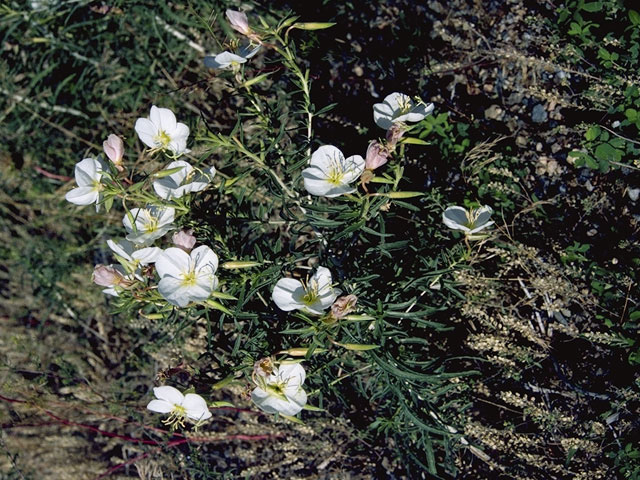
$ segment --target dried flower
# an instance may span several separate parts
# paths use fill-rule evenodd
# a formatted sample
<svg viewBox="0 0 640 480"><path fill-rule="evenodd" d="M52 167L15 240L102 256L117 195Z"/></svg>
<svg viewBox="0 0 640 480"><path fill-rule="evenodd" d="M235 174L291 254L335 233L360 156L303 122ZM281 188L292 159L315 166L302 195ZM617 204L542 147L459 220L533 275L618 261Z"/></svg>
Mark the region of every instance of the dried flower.
<svg viewBox="0 0 640 480"><path fill-rule="evenodd" d="M182 230L173 234L172 241L177 247L182 249L188 253L192 250L196 243L196 239L193 235L193 229L189 229L187 230Z"/></svg>

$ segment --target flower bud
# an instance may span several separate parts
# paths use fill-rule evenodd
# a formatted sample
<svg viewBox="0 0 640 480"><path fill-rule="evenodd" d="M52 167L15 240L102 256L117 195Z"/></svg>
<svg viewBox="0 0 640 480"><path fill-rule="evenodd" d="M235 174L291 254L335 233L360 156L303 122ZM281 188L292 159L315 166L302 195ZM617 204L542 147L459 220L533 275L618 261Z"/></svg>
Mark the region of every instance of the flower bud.
<svg viewBox="0 0 640 480"><path fill-rule="evenodd" d="M103 142L103 147L104 151L107 156L113 163L120 173L124 170L122 163L124 152L124 147L122 139L118 136L114 134L110 134L107 139L107 140Z"/></svg>
<svg viewBox="0 0 640 480"><path fill-rule="evenodd" d="M405 132L405 126L400 124L393 124L388 130L386 134L386 139L388 143L388 147L392 152L395 148L397 143L404 134Z"/></svg>
<svg viewBox="0 0 640 480"><path fill-rule="evenodd" d="M376 141L372 141L369 145L366 154L365 165L365 169L370 170L374 170L379 167L387 163L388 159L389 153L380 143Z"/></svg>
<svg viewBox="0 0 640 480"><path fill-rule="evenodd" d="M182 230L173 234L172 239L173 243L178 247L188 252L192 250L196 242L196 238L193 236L193 232L192 228L187 230Z"/></svg>
<svg viewBox="0 0 640 480"><path fill-rule="evenodd" d="M336 319L340 319L344 317L354 310L357 302L357 297L353 294L341 297L337 299L331 307L331 316Z"/></svg>
<svg viewBox="0 0 640 480"><path fill-rule="evenodd" d="M93 274L93 282L100 286L108 287L112 287L120 284L125 281L123 275L113 267L100 264L95 266Z"/></svg>
<svg viewBox="0 0 640 480"><path fill-rule="evenodd" d="M231 27L240 33L244 35L248 35L252 32L248 24L248 19L245 13L228 9L226 11L226 15L229 21Z"/></svg>

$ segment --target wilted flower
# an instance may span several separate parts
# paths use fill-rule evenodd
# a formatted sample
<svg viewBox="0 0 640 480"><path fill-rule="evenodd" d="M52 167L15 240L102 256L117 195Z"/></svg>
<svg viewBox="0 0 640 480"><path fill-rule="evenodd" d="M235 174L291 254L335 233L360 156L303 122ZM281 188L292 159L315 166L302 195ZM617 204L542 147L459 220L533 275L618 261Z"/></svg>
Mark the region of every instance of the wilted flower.
<svg viewBox="0 0 640 480"><path fill-rule="evenodd" d="M387 163L389 155L389 153L382 144L376 141L372 141L369 145L367 149L365 161L365 169L374 170L379 167Z"/></svg>
<svg viewBox="0 0 640 480"><path fill-rule="evenodd" d="M150 401L147 406L147 409L159 413L170 413L169 417L162 422L174 428L178 426L184 427L185 420L191 420L197 424L205 420L209 419L212 415L208 408L205 400L199 395L193 393L189 393L185 395L175 388L170 386L161 386L153 389L156 399Z"/></svg>
<svg viewBox="0 0 640 480"><path fill-rule="evenodd" d="M76 164L74 173L76 182L78 187L71 190L65 195L65 199L71 203L78 205L85 206L95 203L97 212L99 209L99 203L101 199L101 193L104 187L101 183L102 173L105 167L101 161L91 158L86 158Z"/></svg>
<svg viewBox="0 0 640 480"><path fill-rule="evenodd" d="M227 51L211 56L204 56L204 65L209 68L216 68L221 69L230 68L233 70L238 70L241 65L258 53L261 47L252 45L246 45L235 53L232 53Z"/></svg>
<svg viewBox="0 0 640 480"><path fill-rule="evenodd" d="M156 206L152 206L147 208L136 208L131 210L130 214L134 221L132 224L129 214L123 217L123 223L128 233L126 238L132 242L138 244L148 244L161 237L174 228L173 222L175 214L175 209Z"/></svg>
<svg viewBox="0 0 640 480"><path fill-rule="evenodd" d="M282 365L274 368L271 374L265 378L261 376L256 377L257 386L252 392L252 400L258 407L267 413L279 413L290 416L296 415L302 410L307 401L307 397L306 392L301 388L306 376L304 368L298 363Z"/></svg>
<svg viewBox="0 0 640 480"><path fill-rule="evenodd" d="M275 368L273 361L270 357L266 357L254 362L252 377L256 383L258 381L257 377L267 378L272 374Z"/></svg>
<svg viewBox="0 0 640 480"><path fill-rule="evenodd" d="M407 122L417 122L422 120L433 111L434 107L432 103L426 104L421 101L415 102L408 96L401 93L395 92L385 97L383 103L374 104L374 121L378 126L387 130L392 127L394 123Z"/></svg>
<svg viewBox="0 0 640 480"><path fill-rule="evenodd" d="M318 148L312 155L309 167L302 171L305 189L310 193L314 195L329 197L334 197L355 191L349 184L353 182L363 173L365 165L365 161L360 155L354 155L345 159L344 155L337 147L330 145L326 145Z"/></svg>
<svg viewBox="0 0 640 480"><path fill-rule="evenodd" d="M332 305L340 292L340 290L332 288L332 280L330 271L325 267L319 267L306 285L299 280L291 278L283 278L277 281L272 294L272 299L280 309L285 311L300 310L306 311L313 314L321 315L323 311Z"/></svg>
<svg viewBox="0 0 640 480"><path fill-rule="evenodd" d="M186 144L189 134L189 130L188 126L182 123L177 123L175 115L170 109L164 108L159 108L154 105L152 105L149 118L138 118L135 125L135 129L141 141L146 145L152 149L170 150L173 154L177 156L187 152Z"/></svg>
<svg viewBox="0 0 640 480"><path fill-rule="evenodd" d="M157 195L164 199L179 198L188 193L201 191L207 187L216 172L214 167L207 168L200 172L194 169L188 162L182 160L178 160L170 163L164 170L180 168L181 169L169 175L159 178L153 182L153 187Z"/></svg>
<svg viewBox="0 0 640 480"><path fill-rule="evenodd" d="M93 282L100 286L108 287L102 290L103 293L113 296L119 296L118 289L125 289L130 287L135 283L135 279L132 275L128 275L118 266L107 266L100 264L95 266L92 276Z"/></svg>
<svg viewBox="0 0 640 480"><path fill-rule="evenodd" d="M207 246L200 246L189 254L179 248L172 247L163 251L156 261L156 270L161 278L158 287L159 293L172 304L182 308L186 306L193 301L202 301L208 299L211 293L218 286L218 280L215 275L218 265L218 256Z"/></svg>
<svg viewBox="0 0 640 480"><path fill-rule="evenodd" d="M400 140L406 131L406 126L403 124L398 124L394 124L387 130L386 137L388 147L390 150L394 150L398 141Z"/></svg>
<svg viewBox="0 0 640 480"><path fill-rule="evenodd" d="M106 155L120 172L124 171L124 167L122 163L123 159L124 151L124 145L122 139L118 136L114 134L110 134L107 139L103 143L103 149Z"/></svg>
<svg viewBox="0 0 640 480"><path fill-rule="evenodd" d="M252 32L248 25L248 20L247 15L243 12L226 9L226 15L231 27L240 33L244 35L248 35Z"/></svg>
<svg viewBox="0 0 640 480"><path fill-rule="evenodd" d="M174 233L172 237L172 241L177 247L189 252L192 250L196 243L196 239L193 235L193 229L189 229L187 230L183 230Z"/></svg>
<svg viewBox="0 0 640 480"><path fill-rule="evenodd" d="M337 299L331 307L331 316L335 319L340 319L344 317L350 313L355 310L355 308L357 301L357 297L351 294L351 295L344 296Z"/></svg>
<svg viewBox="0 0 640 480"><path fill-rule="evenodd" d="M156 259L162 250L157 247L146 247L137 249L133 242L126 240L120 240L117 242L111 239L107 240L107 244L112 251L123 261L130 264L130 265L134 271L139 265L147 265L155 262Z"/></svg>
<svg viewBox="0 0 640 480"><path fill-rule="evenodd" d="M493 211L490 206L483 206L477 209L472 208L467 210L459 206L451 206L446 209L443 214L443 222L451 229L464 231L466 235L471 235L477 233L495 223L489 220Z"/></svg>

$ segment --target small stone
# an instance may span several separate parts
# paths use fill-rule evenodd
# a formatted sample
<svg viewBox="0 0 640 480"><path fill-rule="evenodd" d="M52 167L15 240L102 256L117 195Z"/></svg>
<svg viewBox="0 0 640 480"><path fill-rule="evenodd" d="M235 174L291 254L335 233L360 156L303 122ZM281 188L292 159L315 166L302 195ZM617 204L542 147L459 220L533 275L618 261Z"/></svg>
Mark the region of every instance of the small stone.
<svg viewBox="0 0 640 480"><path fill-rule="evenodd" d="M500 119L504 116L504 112L503 109L499 106L495 104L494 104L485 110L484 114L486 119L495 120L502 120Z"/></svg>
<svg viewBox="0 0 640 480"><path fill-rule="evenodd" d="M516 137L516 144L521 147L525 147L527 144L528 143L527 138L521 135L520 135Z"/></svg>
<svg viewBox="0 0 640 480"><path fill-rule="evenodd" d="M594 228L587 231L587 236L592 237L596 235L597 233L597 229Z"/></svg>
<svg viewBox="0 0 640 480"><path fill-rule="evenodd" d="M533 109L531 117L533 122L536 123L542 123L547 121L548 117L548 115L543 105L539 104L537 104Z"/></svg>
<svg viewBox="0 0 640 480"><path fill-rule="evenodd" d="M634 188L636 189L628 188L627 191L629 198L634 202L638 200L640 193L640 188Z"/></svg>
<svg viewBox="0 0 640 480"><path fill-rule="evenodd" d="M535 147L537 152L541 152L543 148L543 146L541 142L538 142Z"/></svg>
<svg viewBox="0 0 640 480"><path fill-rule="evenodd" d="M360 66L356 66L353 68L353 72L354 72L356 76L360 77L362 76L364 72L362 67Z"/></svg>

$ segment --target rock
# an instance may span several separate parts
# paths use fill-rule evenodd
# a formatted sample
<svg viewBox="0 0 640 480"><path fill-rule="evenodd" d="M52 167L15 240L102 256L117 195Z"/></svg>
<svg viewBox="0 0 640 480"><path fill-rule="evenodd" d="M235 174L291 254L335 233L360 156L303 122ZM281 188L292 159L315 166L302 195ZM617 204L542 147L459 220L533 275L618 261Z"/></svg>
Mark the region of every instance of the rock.
<svg viewBox="0 0 640 480"><path fill-rule="evenodd" d="M504 117L504 113L503 109L499 106L495 104L494 104L485 110L484 114L486 119L495 120L500 120Z"/></svg>
<svg viewBox="0 0 640 480"><path fill-rule="evenodd" d="M542 123L547 121L548 117L548 115L543 105L539 104L537 104L533 109L531 117L533 122L536 123Z"/></svg>
<svg viewBox="0 0 640 480"><path fill-rule="evenodd" d="M634 202L638 200L640 193L640 188L634 188L636 189L628 188L627 191L629 198Z"/></svg>

